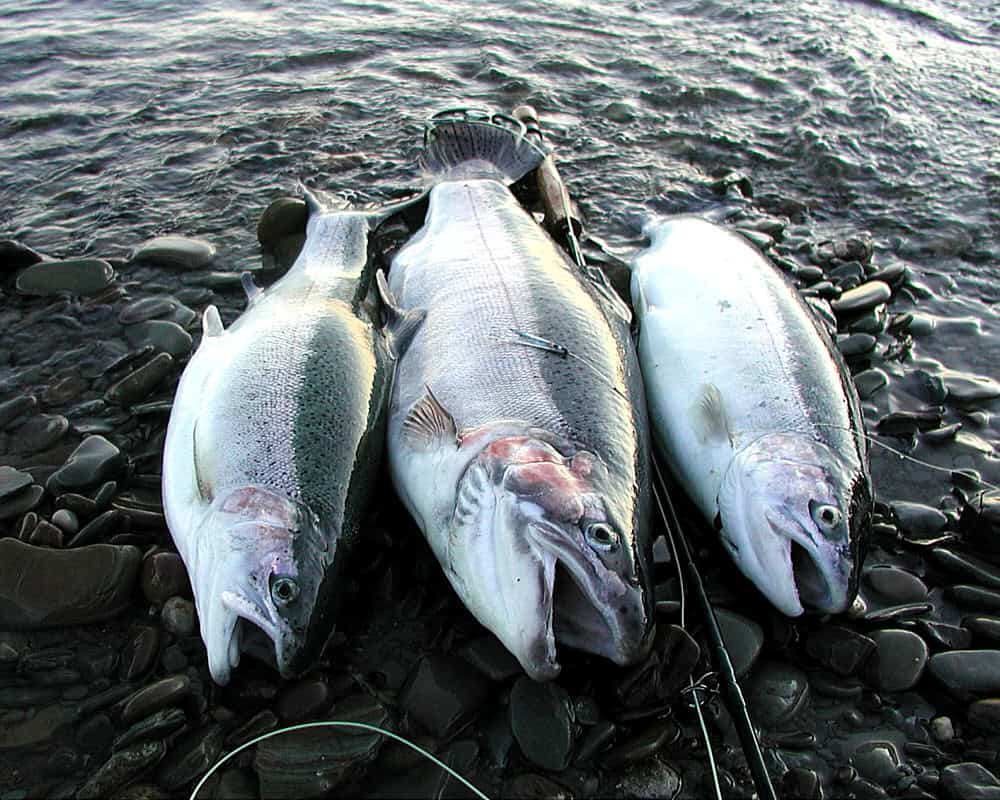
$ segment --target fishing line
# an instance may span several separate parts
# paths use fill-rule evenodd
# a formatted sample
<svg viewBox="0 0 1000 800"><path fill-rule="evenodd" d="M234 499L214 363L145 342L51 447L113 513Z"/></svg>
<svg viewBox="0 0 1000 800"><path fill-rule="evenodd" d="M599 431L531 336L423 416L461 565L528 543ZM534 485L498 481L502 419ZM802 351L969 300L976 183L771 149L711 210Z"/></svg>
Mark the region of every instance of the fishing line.
<svg viewBox="0 0 1000 800"><path fill-rule="evenodd" d="M210 768L198 783L190 795L188 800L196 800L197 794L209 778L225 763L244 750L267 739L282 734L299 730L322 727L340 727L361 729L387 736L409 747L435 764L460 782L481 800L491 799L469 781L449 766L416 744L392 732L379 727L365 723L334 720L323 721L299 724L275 730L256 737L241 745L218 761Z"/></svg>

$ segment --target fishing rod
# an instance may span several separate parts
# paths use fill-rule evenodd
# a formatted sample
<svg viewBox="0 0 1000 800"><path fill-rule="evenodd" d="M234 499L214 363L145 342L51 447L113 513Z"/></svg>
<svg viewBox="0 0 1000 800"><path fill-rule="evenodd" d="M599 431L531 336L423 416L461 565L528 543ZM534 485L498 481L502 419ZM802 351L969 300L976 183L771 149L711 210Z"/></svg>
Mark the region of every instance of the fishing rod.
<svg viewBox="0 0 1000 800"><path fill-rule="evenodd" d="M654 457L653 464L655 474L654 493L678 569L680 585L684 586L685 573L703 617L709 642L719 673L721 694L736 728L753 780L759 800L776 800L776 794L764 761L761 747L719 626L698 569L672 503L658 463ZM537 169L538 187L545 215L543 223L553 236L564 239L573 259L581 269L588 272L579 241L583 228L579 215L575 213L568 192L550 153ZM706 745L716 797L722 798L714 756L701 708L697 684L689 677L689 689L693 695L695 709ZM542 135L537 113L530 105L521 105L513 110L512 116L526 126L526 134L541 143Z"/></svg>

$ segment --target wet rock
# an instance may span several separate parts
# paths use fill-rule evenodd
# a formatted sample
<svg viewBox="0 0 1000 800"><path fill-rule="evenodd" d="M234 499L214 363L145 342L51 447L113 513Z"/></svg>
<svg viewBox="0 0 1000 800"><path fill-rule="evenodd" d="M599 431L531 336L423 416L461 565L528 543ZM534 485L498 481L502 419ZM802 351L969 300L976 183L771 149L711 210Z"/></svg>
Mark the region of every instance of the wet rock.
<svg viewBox="0 0 1000 800"><path fill-rule="evenodd" d="M959 650L936 654L931 657L928 666L929 672L948 689L960 695L1000 693L1000 650Z"/></svg>
<svg viewBox="0 0 1000 800"><path fill-rule="evenodd" d="M631 709L642 708L675 698L688 683L689 678L700 657L700 647L687 631L677 625L657 625L653 647L646 661L625 671L615 686L615 693L622 705Z"/></svg>
<svg viewBox="0 0 1000 800"><path fill-rule="evenodd" d="M1000 554L1000 491L980 492L973 496L963 507L960 518L960 527L977 546L977 551L995 555Z"/></svg>
<svg viewBox="0 0 1000 800"><path fill-rule="evenodd" d="M305 233L308 216L308 211L305 203L302 199L293 197L280 197L271 202L260 218L257 228L258 239L264 251L272 251L282 237Z"/></svg>
<svg viewBox="0 0 1000 800"><path fill-rule="evenodd" d="M44 705L58 699L59 691L51 688L34 686L16 686L7 688L0 688L0 709L13 709Z"/></svg>
<svg viewBox="0 0 1000 800"><path fill-rule="evenodd" d="M605 769L619 770L626 766L649 758L662 748L667 742L679 740L681 733L680 727L672 720L655 720L646 724L622 743L609 750L601 759L601 764Z"/></svg>
<svg viewBox="0 0 1000 800"><path fill-rule="evenodd" d="M949 372L943 376L944 383L947 390L947 402L962 407L973 406L994 400L1000 396L1000 383L988 377Z"/></svg>
<svg viewBox="0 0 1000 800"><path fill-rule="evenodd" d="M37 547L56 548L62 548L64 536L61 529L44 520L40 520L37 524L28 539L28 543Z"/></svg>
<svg viewBox="0 0 1000 800"><path fill-rule="evenodd" d="M166 707L178 705L192 693L192 684L189 676L183 675L165 678L155 682L134 693L126 702L121 713L122 724L130 725Z"/></svg>
<svg viewBox="0 0 1000 800"><path fill-rule="evenodd" d="M69 546L75 548L107 541L120 529L124 520L124 516L119 510L111 510L97 516L81 529L69 542Z"/></svg>
<svg viewBox="0 0 1000 800"><path fill-rule="evenodd" d="M222 753L224 733L221 724L215 724L189 734L174 745L164 758L157 770L157 784L172 792L178 791L199 778L218 760Z"/></svg>
<svg viewBox="0 0 1000 800"><path fill-rule="evenodd" d="M909 572L890 565L871 567L864 574L864 581L878 596L893 604L916 602L923 600L927 597L928 589L921 579Z"/></svg>
<svg viewBox="0 0 1000 800"><path fill-rule="evenodd" d="M244 769L226 769L221 772L215 795L216 800L254 800L258 797L257 782L252 772Z"/></svg>
<svg viewBox="0 0 1000 800"><path fill-rule="evenodd" d="M889 285L880 281L870 281L852 289L844 292L839 299L833 301L830 306L838 316L848 316L869 311L887 302L891 297L892 291Z"/></svg>
<svg viewBox="0 0 1000 800"><path fill-rule="evenodd" d="M179 597L171 597L164 603L161 614L161 620L165 630L179 637L191 636L197 630L196 616L194 604L189 600Z"/></svg>
<svg viewBox="0 0 1000 800"><path fill-rule="evenodd" d="M912 536L923 537L933 536L943 530L948 524L948 517L939 510L923 504L903 501L892 502L892 509L901 529Z"/></svg>
<svg viewBox="0 0 1000 800"><path fill-rule="evenodd" d="M856 358L867 355L873 352L877 344L877 340L875 336L867 333L856 333L837 337L837 347L845 358Z"/></svg>
<svg viewBox="0 0 1000 800"><path fill-rule="evenodd" d="M996 613L1000 612L1000 592L993 591L976 586L957 585L946 588L943 596L961 608Z"/></svg>
<svg viewBox="0 0 1000 800"><path fill-rule="evenodd" d="M0 627L25 629L86 624L111 618L124 610L130 604L132 592L137 580L141 553L137 548L100 545L70 550L57 550L38 548L9 538L0 540Z"/></svg>
<svg viewBox="0 0 1000 800"><path fill-rule="evenodd" d="M3 239L0 243L0 270L11 271L32 265L45 260L45 256L26 245L15 240Z"/></svg>
<svg viewBox="0 0 1000 800"><path fill-rule="evenodd" d="M615 737L618 728L614 723L605 720L597 723L588 729L580 741L574 757L574 763L586 761L590 759L607 747Z"/></svg>
<svg viewBox="0 0 1000 800"><path fill-rule="evenodd" d="M899 755L894 745L887 741L871 741L861 744L855 751L849 762L862 776L878 784L884 785L894 783L900 775L899 767L900 763Z"/></svg>
<svg viewBox="0 0 1000 800"><path fill-rule="evenodd" d="M495 636L482 636L467 643L458 651L459 655L479 670L491 680L498 682L522 673L523 671L518 661Z"/></svg>
<svg viewBox="0 0 1000 800"><path fill-rule="evenodd" d="M918 626L924 638L933 647L950 650L959 649L967 649L971 643L972 635L966 628L930 620L918 620Z"/></svg>
<svg viewBox="0 0 1000 800"><path fill-rule="evenodd" d="M30 511L38 506L44 495L45 491L42 486L32 485L0 502L0 520L5 520L13 518Z"/></svg>
<svg viewBox="0 0 1000 800"><path fill-rule="evenodd" d="M875 426L878 432L885 435L903 438L910 438L918 432L937 429L943 420L943 411L936 409L930 409L919 411L902 411L890 413L880 418Z"/></svg>
<svg viewBox="0 0 1000 800"><path fill-rule="evenodd" d="M191 598L192 592L188 576L184 563L178 553L161 551L144 558L141 574L141 583L143 592L148 602L157 605L164 603L169 598L175 596Z"/></svg>
<svg viewBox="0 0 1000 800"><path fill-rule="evenodd" d="M950 718L946 716L934 717L930 722L930 731L933 737L937 742L942 743L949 742L955 738L955 733L953 724Z"/></svg>
<svg viewBox="0 0 1000 800"><path fill-rule="evenodd" d="M859 670L875 649L875 642L870 638L843 627L828 625L810 633L805 643L806 652L824 666L840 675L845 676L853 674Z"/></svg>
<svg viewBox="0 0 1000 800"><path fill-rule="evenodd" d="M81 788L76 796L81 800L96 800L103 797L107 797L157 764L164 756L166 749L163 741L137 743L113 754Z"/></svg>
<svg viewBox="0 0 1000 800"><path fill-rule="evenodd" d="M809 681L812 689L825 696L843 700L855 700L860 698L865 690L863 684L855 677L838 675L826 670L818 670L809 672Z"/></svg>
<svg viewBox="0 0 1000 800"><path fill-rule="evenodd" d="M20 721L14 722L7 720L0 727L0 751L18 749L36 746L52 740L63 728L74 720L73 710L60 704L54 704L40 709L32 715Z"/></svg>
<svg viewBox="0 0 1000 800"><path fill-rule="evenodd" d="M0 428L6 428L11 424L35 411L38 405L37 399L32 395L21 395L0 404Z"/></svg>
<svg viewBox="0 0 1000 800"><path fill-rule="evenodd" d="M113 742L113 750L119 750L136 742L151 739L163 739L184 726L187 720L185 713L180 708L165 708L135 723L124 733Z"/></svg>
<svg viewBox="0 0 1000 800"><path fill-rule="evenodd" d="M400 707L427 730L441 738L448 738L466 724L485 701L489 692L489 683L480 673L461 659L437 654L431 654L421 659L399 696Z"/></svg>
<svg viewBox="0 0 1000 800"><path fill-rule="evenodd" d="M854 376L854 380L859 396L863 400L870 399L874 394L888 385L888 377L885 372L877 368L872 368L859 373Z"/></svg>
<svg viewBox="0 0 1000 800"><path fill-rule="evenodd" d="M572 800L573 796L569 789L542 775L527 773L515 776L504 782L501 796L506 799L513 800Z"/></svg>
<svg viewBox="0 0 1000 800"><path fill-rule="evenodd" d="M64 292L70 292L76 294L90 294L95 293L107 287L113 279L114 271L109 262L99 259L74 259L59 261L43 261L29 267L18 275L16 286L18 292L27 295L52 295Z"/></svg>
<svg viewBox="0 0 1000 800"><path fill-rule="evenodd" d="M254 762L262 800L282 800L289 797L315 798L327 795L337 786L375 759L385 737L379 734L340 728L319 728L292 732L266 740L258 745ZM384 726L386 716L384 710L364 698L365 707L358 705L352 708L339 705L336 718Z"/></svg>
<svg viewBox="0 0 1000 800"><path fill-rule="evenodd" d="M7 499L33 483L32 476L25 472L21 472L9 466L0 466L0 501Z"/></svg>
<svg viewBox="0 0 1000 800"><path fill-rule="evenodd" d="M573 745L573 727L571 715L571 701L564 689L554 682L536 682L524 675L516 681L510 695L510 722L513 735L525 757L534 764L548 770L560 771L566 768Z"/></svg>
<svg viewBox="0 0 1000 800"><path fill-rule="evenodd" d="M120 473L125 466L126 460L120 449L101 435L87 436L70 455L66 462L56 472L52 474L46 484L48 491L53 494L69 491L85 490L93 487Z"/></svg>
<svg viewBox="0 0 1000 800"><path fill-rule="evenodd" d="M716 617L737 678L741 677L750 671L760 654L764 640L763 631L758 623L748 618L725 609L716 609Z"/></svg>
<svg viewBox="0 0 1000 800"><path fill-rule="evenodd" d="M53 524L66 534L73 535L79 530L79 522L75 513L67 509L63 508L56 511L51 518Z"/></svg>
<svg viewBox="0 0 1000 800"><path fill-rule="evenodd" d="M166 317L174 311L178 304L174 299L169 297L159 296L142 298L126 305L119 313L118 320L122 325L132 325L149 320Z"/></svg>
<svg viewBox="0 0 1000 800"><path fill-rule="evenodd" d="M166 353L174 357L180 358L185 356L191 351L193 344L192 336L179 325L171 321L163 320L151 320L127 327L125 333L126 339L132 347L140 347L148 344L153 346L156 351Z"/></svg>
<svg viewBox="0 0 1000 800"><path fill-rule="evenodd" d="M866 678L875 688L885 692L897 692L912 688L920 679L928 660L928 649L926 644L917 634L910 631L895 629L875 631L871 637L877 649L866 665Z"/></svg>
<svg viewBox="0 0 1000 800"><path fill-rule="evenodd" d="M948 571L962 579L969 580L990 589L1000 590L1000 568L968 554L942 547L932 549L928 557L934 564Z"/></svg>
<svg viewBox="0 0 1000 800"><path fill-rule="evenodd" d="M131 639L123 651L120 666L120 674L123 680L129 681L134 680L146 674L153 666L159 653L160 639L160 629L155 627L143 626Z"/></svg>
<svg viewBox="0 0 1000 800"><path fill-rule="evenodd" d="M874 625L883 626L891 622L898 622L922 615L932 610L932 604L928 602L917 602L915 603L908 603L866 610L857 618L867 623Z"/></svg>
<svg viewBox="0 0 1000 800"><path fill-rule="evenodd" d="M129 405L143 399L153 392L175 369L176 363L173 357L169 353L161 352L155 356L142 366L127 375L109 388L104 396L110 402L122 405Z"/></svg>
<svg viewBox="0 0 1000 800"><path fill-rule="evenodd" d="M740 227L734 227L732 230L740 235L760 250L765 251L774 246L775 242L773 237L765 233Z"/></svg>
<svg viewBox="0 0 1000 800"><path fill-rule="evenodd" d="M803 671L794 666L771 661L760 662L751 675L748 700L756 723L766 728L775 728L785 726L810 704L808 679Z"/></svg>
<svg viewBox="0 0 1000 800"><path fill-rule="evenodd" d="M781 780L781 796L787 798L794 798L798 800L822 800L823 796L822 785L815 771L805 767L792 767L786 771Z"/></svg>
<svg viewBox="0 0 1000 800"><path fill-rule="evenodd" d="M276 700L276 713L283 723L293 723L308 719L324 713L330 708L334 699L326 682L322 680L313 678L298 681L281 689Z"/></svg>
<svg viewBox="0 0 1000 800"><path fill-rule="evenodd" d="M968 706L966 716L968 723L979 730L992 735L1000 734L1000 698L990 698L976 701Z"/></svg>
<svg viewBox="0 0 1000 800"><path fill-rule="evenodd" d="M264 709L253 716L230 733L224 742L226 750L232 750L256 737L275 729L278 725L278 718L270 709Z"/></svg>
<svg viewBox="0 0 1000 800"><path fill-rule="evenodd" d="M1000 800L1000 782L994 774L980 764L973 762L966 762L945 766L940 773L940 783L941 795L944 800Z"/></svg>
<svg viewBox="0 0 1000 800"><path fill-rule="evenodd" d="M41 452L50 448L60 440L69 429L69 421L61 415L38 414L25 422L12 433L12 452L24 454Z"/></svg>
<svg viewBox="0 0 1000 800"><path fill-rule="evenodd" d="M968 616L962 619L962 626L970 632L977 645L991 647L997 647L1000 643L1000 618L987 616Z"/></svg>
<svg viewBox="0 0 1000 800"><path fill-rule="evenodd" d="M165 267L189 270L198 269L211 263L216 253L215 247L207 241L179 236L165 236L154 238L145 242L134 250L129 261L149 263Z"/></svg>
<svg viewBox="0 0 1000 800"><path fill-rule="evenodd" d="M752 183L749 177L740 171L732 171L715 180L711 185L712 190L717 194L724 195L731 197L740 197L748 199L753 199L753 188Z"/></svg>

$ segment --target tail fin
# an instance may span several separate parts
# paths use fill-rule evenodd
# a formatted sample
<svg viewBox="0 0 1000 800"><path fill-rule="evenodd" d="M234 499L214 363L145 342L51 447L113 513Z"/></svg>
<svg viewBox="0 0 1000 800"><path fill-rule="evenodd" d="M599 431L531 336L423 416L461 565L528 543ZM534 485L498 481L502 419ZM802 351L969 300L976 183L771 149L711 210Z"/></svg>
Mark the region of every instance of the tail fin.
<svg viewBox="0 0 1000 800"><path fill-rule="evenodd" d="M485 116L472 115L468 112L445 113L431 119L427 124L421 166L437 178L459 179L481 177L497 177L510 185L538 166L547 155L543 149L526 138L523 124L501 115ZM517 127L510 127L500 123L512 124Z"/></svg>

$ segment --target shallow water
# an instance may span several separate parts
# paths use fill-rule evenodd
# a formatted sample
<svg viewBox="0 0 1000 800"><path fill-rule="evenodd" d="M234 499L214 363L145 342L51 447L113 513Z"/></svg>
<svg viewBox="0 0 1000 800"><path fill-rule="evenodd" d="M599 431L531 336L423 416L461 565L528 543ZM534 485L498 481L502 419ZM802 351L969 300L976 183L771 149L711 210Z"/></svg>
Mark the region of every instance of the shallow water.
<svg viewBox="0 0 1000 800"><path fill-rule="evenodd" d="M999 377L1000 235L1000 27L992 4L956 0L757 2L511 2L486 7L470 2L147 3L138 0L0 3L0 72L4 77L4 112L0 121L0 238L15 238L48 255L122 257L147 237L170 233L207 238L219 248L215 270L254 269L261 264L254 226L267 203L303 182L362 202L396 197L422 184L414 164L425 116L447 106L484 105L504 110L525 102L535 105L590 233L626 259L641 246L641 223L648 214L717 210L725 201L712 190L713 179L736 169L751 177L760 206L771 212L795 208L785 245L871 232L880 267L903 261L911 275L909 287L894 294L889 313L917 312L935 323L930 333L915 336L907 357L874 360L891 382L864 404L871 425L889 411L920 409L930 403L917 371ZM0 401L37 387L65 366L109 360L125 348L104 343L120 331L100 310L70 309L72 318L83 316L82 338L68 341L67 323L34 314L50 300L5 301L0 323L12 337L0 346ZM994 399L963 407L945 404L944 423L961 422L964 428L950 444L884 439L944 468L969 468L1000 484L1000 403ZM877 496L883 501L912 500L935 506L951 489L949 475L899 460L876 448L872 455ZM133 297L186 286L176 271L124 268L122 280L138 280ZM215 292L228 323L243 304L237 292Z"/></svg>

